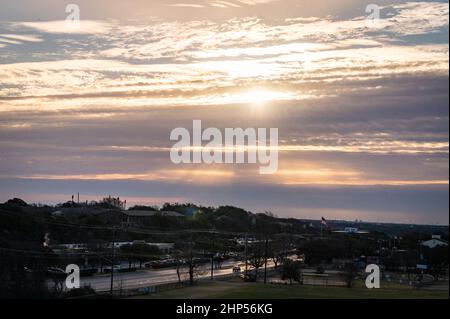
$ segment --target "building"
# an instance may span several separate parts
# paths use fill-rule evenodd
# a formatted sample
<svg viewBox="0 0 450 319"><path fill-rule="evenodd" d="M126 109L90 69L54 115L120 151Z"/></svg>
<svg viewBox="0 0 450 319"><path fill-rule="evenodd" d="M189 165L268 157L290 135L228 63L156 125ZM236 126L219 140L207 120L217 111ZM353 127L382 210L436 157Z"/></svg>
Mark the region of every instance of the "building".
<svg viewBox="0 0 450 319"><path fill-rule="evenodd" d="M158 247L158 248L161 252L166 254L170 254L174 252L174 243L147 243L150 245Z"/></svg>
<svg viewBox="0 0 450 319"><path fill-rule="evenodd" d="M180 213L171 211L135 210L103 210L97 214L102 220L109 224L120 224L124 227L142 227L151 222L152 217L158 216L179 217L184 217L184 215Z"/></svg>
<svg viewBox="0 0 450 319"><path fill-rule="evenodd" d="M52 250L57 254L68 253L86 253L98 249L108 249L112 248L112 242L108 243L99 243L95 244L77 243L51 245ZM133 240L135 241L118 242L114 242L114 248L119 249L123 246L129 245L140 244L152 246L156 246L160 251L161 253L168 254L172 253L174 250L174 243L158 243L148 242L141 240Z"/></svg>
<svg viewBox="0 0 450 319"><path fill-rule="evenodd" d="M69 253L80 253L87 252L88 248L86 244L82 243L67 243L69 244L64 244L50 245L50 247L56 254Z"/></svg>
<svg viewBox="0 0 450 319"><path fill-rule="evenodd" d="M339 233L356 234L366 234L370 232L366 231L357 229L359 228L353 227L345 227L344 230L333 230L334 233Z"/></svg>
<svg viewBox="0 0 450 319"><path fill-rule="evenodd" d="M184 217L184 215L178 212L170 211L154 211L148 210L150 211L140 210L121 210L122 218L122 224L125 226L140 226L145 225L147 221L149 221L152 217L157 216L180 217Z"/></svg>
<svg viewBox="0 0 450 319"><path fill-rule="evenodd" d="M153 246L157 247L161 253L168 254L172 253L174 250L174 243L160 243L146 242L142 240L133 240L135 241L123 242L114 242L114 246L115 248L119 248L123 246L130 245L139 244ZM111 247L112 243L108 243L108 247Z"/></svg>
<svg viewBox="0 0 450 319"><path fill-rule="evenodd" d="M428 240L422 242L421 245L430 248L434 248L440 246L448 246L448 242L441 239L440 235L432 235L432 238Z"/></svg>

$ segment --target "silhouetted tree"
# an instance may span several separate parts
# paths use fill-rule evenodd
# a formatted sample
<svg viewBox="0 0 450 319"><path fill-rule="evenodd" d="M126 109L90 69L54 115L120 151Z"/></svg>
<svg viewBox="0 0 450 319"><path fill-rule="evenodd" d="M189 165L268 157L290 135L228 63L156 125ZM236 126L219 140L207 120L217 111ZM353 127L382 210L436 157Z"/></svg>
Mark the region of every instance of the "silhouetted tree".
<svg viewBox="0 0 450 319"><path fill-rule="evenodd" d="M294 281L300 282L301 280L301 266L299 262L297 262L290 260L285 260L285 262L283 263L281 279L284 280L289 280L290 284Z"/></svg>
<svg viewBox="0 0 450 319"><path fill-rule="evenodd" d="M341 274L346 283L347 288L349 288L353 287L354 281L358 273L358 272L357 268L355 264L351 262L349 262L344 265L344 266Z"/></svg>

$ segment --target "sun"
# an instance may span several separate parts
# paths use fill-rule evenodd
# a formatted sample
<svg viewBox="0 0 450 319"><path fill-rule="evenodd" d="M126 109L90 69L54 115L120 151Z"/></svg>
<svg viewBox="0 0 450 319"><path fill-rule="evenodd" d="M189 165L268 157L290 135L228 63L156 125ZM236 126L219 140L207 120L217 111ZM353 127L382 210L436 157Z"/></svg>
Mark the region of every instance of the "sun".
<svg viewBox="0 0 450 319"><path fill-rule="evenodd" d="M228 102L233 103L245 104L251 106L251 109L255 111L266 111L266 110L271 102L286 100L292 98L292 94L288 92L276 91L264 88L256 87L251 89L239 92L228 96Z"/></svg>
<svg viewBox="0 0 450 319"><path fill-rule="evenodd" d="M244 99L248 101L247 102L252 104L256 106L262 106L267 102L273 99L274 97L272 93L272 92L261 89L255 89L243 94L244 95Z"/></svg>

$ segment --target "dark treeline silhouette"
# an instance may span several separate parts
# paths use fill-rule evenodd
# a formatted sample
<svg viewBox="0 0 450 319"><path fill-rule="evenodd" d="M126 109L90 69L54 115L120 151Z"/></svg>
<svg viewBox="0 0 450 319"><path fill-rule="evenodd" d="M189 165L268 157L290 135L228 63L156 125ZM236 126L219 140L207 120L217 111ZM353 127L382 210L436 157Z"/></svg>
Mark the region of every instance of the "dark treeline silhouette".
<svg viewBox="0 0 450 319"><path fill-rule="evenodd" d="M287 257L294 254L305 256L303 263L316 267L342 261L341 271L349 288L353 285L357 262L369 256L376 256L387 270L407 272L411 277L417 271L415 267L418 263L428 263L428 272L437 278L443 274L448 267L448 247L427 248L420 245L421 241L430 238L432 234L441 235L443 240L448 240L448 227L384 224L363 224L371 231L367 234L332 233L331 228L321 229L319 220L314 222L292 218L280 218L269 212L255 214L241 208L231 206L207 207L190 203L166 203L162 207L146 206L133 206L127 211L133 213L147 212L146 221L139 225L124 223L124 203L118 198L107 198L98 202L80 203L72 201L57 205L31 205L20 199L14 198L0 205L0 297L13 298L53 298L63 296L57 287L49 290L44 281L48 278L48 267L62 267L70 263L83 265L86 254L61 255L55 254L51 247L59 244L82 243L86 246L90 264L101 269L109 265L107 260L112 258L108 245L112 240L133 243L123 246L115 252L117 259L128 261L130 271L136 263L140 269L145 262L158 259L162 253L149 243L174 243L175 250L171 256L180 262L176 269L184 267L190 271L188 280L192 285L198 271L198 263L210 260L213 267L219 267L223 256L231 253L240 255L241 260L247 255L247 263L255 269L254 280L261 278L266 260L270 259L288 282L301 282L301 265L297 262L291 262Z"/></svg>

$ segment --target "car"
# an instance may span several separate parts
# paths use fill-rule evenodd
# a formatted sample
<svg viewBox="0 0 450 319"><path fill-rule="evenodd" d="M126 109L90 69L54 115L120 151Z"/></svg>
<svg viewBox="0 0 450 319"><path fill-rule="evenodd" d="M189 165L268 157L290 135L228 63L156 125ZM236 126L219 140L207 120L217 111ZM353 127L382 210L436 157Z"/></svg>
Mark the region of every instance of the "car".
<svg viewBox="0 0 450 319"><path fill-rule="evenodd" d="M316 269L315 273L318 274L324 274L325 272L325 271L324 267L320 266L319 265Z"/></svg>
<svg viewBox="0 0 450 319"><path fill-rule="evenodd" d="M172 258L173 259L167 259L156 261L150 262L144 265L148 268L150 268L150 267L155 269L172 267L176 266L181 262L177 260Z"/></svg>
<svg viewBox="0 0 450 319"><path fill-rule="evenodd" d="M121 268L121 266L119 265L114 265L113 267L113 271L116 272L118 272ZM103 270L104 273L109 273L111 272L111 268L109 265L107 268L106 266Z"/></svg>
<svg viewBox="0 0 450 319"><path fill-rule="evenodd" d="M232 270L234 274L235 273L240 273L241 272L241 268L238 266L234 266Z"/></svg>

